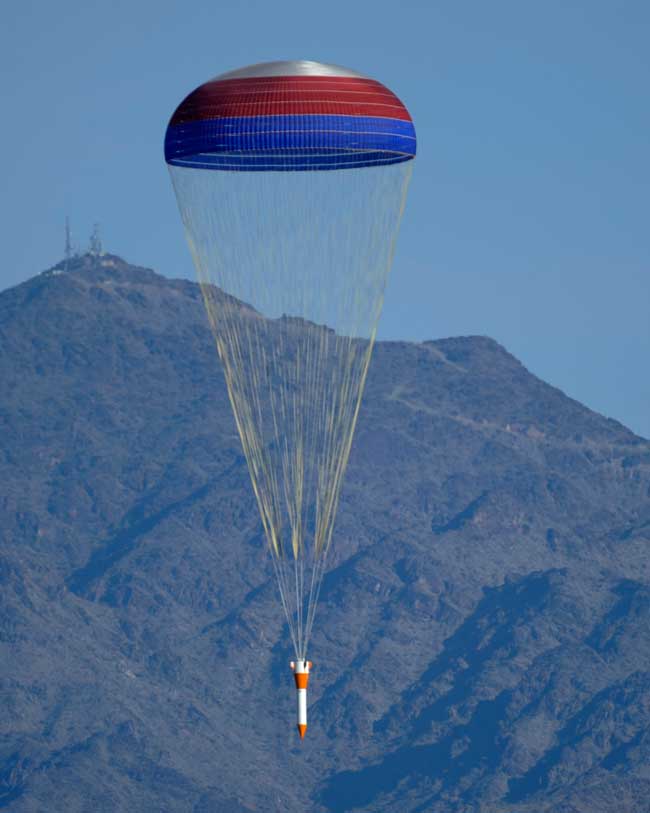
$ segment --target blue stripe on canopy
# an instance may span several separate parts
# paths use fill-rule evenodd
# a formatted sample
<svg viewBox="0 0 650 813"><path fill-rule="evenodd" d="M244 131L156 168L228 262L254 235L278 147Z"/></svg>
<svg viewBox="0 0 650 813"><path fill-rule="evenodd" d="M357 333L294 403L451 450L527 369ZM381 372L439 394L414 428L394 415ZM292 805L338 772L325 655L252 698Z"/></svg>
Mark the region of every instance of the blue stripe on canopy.
<svg viewBox="0 0 650 813"><path fill-rule="evenodd" d="M305 170L347 168L398 163L413 158L416 152L415 130L412 122L385 118L324 115L301 115L207 119L169 127L165 138L165 157L167 162L174 165L229 170Z"/></svg>

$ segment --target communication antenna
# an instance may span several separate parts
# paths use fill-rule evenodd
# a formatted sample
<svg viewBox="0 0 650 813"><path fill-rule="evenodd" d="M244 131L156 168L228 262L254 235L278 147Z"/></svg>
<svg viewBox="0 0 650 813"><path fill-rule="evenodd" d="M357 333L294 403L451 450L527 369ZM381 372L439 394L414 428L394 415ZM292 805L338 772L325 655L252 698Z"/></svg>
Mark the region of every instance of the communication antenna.
<svg viewBox="0 0 650 813"><path fill-rule="evenodd" d="M95 223L90 238L89 253L92 255L97 257L103 255L103 250L100 231L100 227L99 223Z"/></svg>
<svg viewBox="0 0 650 813"><path fill-rule="evenodd" d="M69 262L73 255L73 250L71 236L71 232L70 221L69 216L66 216L65 223L65 239L64 262L64 268L67 272L69 266Z"/></svg>

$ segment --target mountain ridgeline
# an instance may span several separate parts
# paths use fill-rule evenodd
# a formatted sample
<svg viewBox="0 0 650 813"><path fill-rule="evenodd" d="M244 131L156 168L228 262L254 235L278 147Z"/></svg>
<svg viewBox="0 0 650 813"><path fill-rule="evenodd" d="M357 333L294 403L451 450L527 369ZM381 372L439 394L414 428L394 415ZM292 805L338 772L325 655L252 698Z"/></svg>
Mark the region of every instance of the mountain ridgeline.
<svg viewBox="0 0 650 813"><path fill-rule="evenodd" d="M481 336L420 343L380 342L375 348L343 493L311 646L310 729L302 744L295 729L290 646L253 494L198 285L131 266L117 257L84 255L0 294L0 641L0 808L12 811L152 811L205 813L387 811L394 813L640 813L650 808L650 443L536 378L497 343Z"/></svg>

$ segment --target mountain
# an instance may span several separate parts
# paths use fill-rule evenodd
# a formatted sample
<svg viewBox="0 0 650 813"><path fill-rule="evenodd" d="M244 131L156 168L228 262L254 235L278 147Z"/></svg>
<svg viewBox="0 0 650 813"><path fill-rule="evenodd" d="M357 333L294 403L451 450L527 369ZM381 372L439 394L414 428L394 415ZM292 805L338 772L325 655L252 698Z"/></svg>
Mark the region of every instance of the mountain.
<svg viewBox="0 0 650 813"><path fill-rule="evenodd" d="M291 651L256 506L198 286L132 266L117 257L84 255L0 294L0 638L0 809L18 812L154 811L206 813L384 811L399 813L617 813L650 811L650 443L536 378L495 341L480 336L421 343L381 342L375 350L346 480L311 647L310 728L303 744L295 732Z"/></svg>

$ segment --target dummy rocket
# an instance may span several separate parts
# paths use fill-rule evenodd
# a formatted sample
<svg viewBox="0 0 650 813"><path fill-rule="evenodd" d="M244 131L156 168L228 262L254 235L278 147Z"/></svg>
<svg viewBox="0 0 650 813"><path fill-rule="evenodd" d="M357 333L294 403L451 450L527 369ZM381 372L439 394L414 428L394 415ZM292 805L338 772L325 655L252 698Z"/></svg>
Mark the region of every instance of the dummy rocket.
<svg viewBox="0 0 650 813"><path fill-rule="evenodd" d="M297 725L301 740L304 738L307 728L307 691L309 675L312 665L311 661L299 660L290 664L293 671L297 692Z"/></svg>

